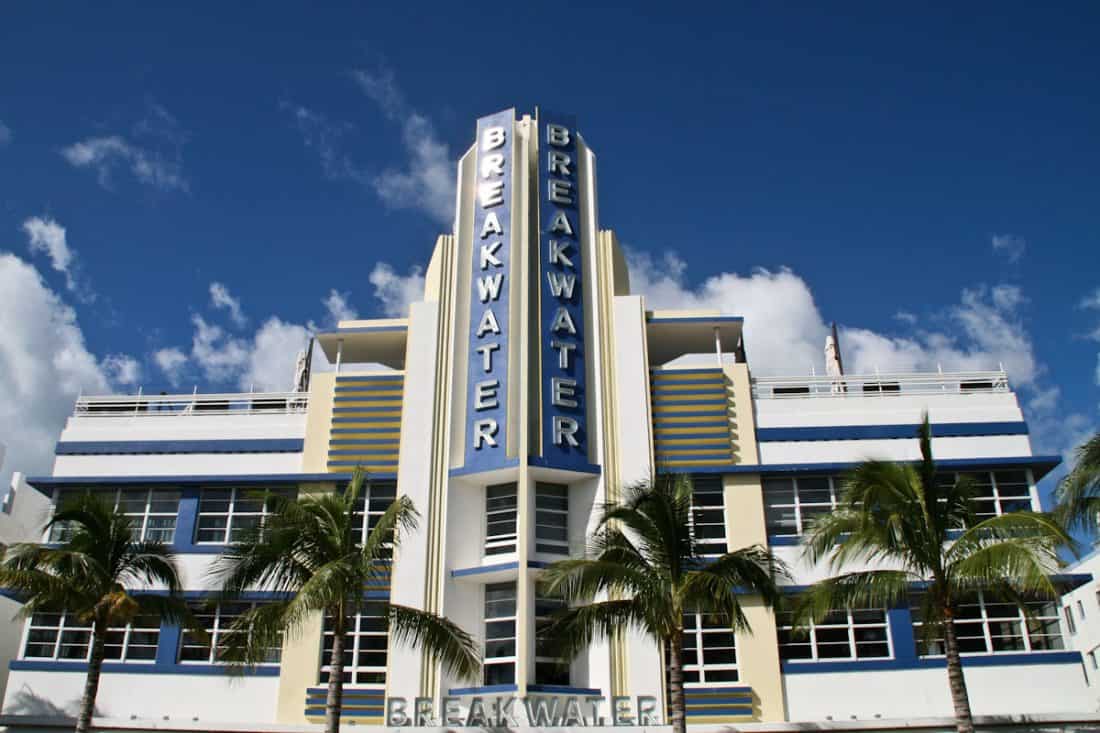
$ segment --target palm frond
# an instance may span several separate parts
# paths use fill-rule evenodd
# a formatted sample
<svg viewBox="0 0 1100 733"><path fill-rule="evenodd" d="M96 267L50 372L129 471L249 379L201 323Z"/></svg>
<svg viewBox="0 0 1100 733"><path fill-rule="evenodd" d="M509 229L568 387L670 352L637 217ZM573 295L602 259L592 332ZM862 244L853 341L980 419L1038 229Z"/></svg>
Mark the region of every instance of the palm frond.
<svg viewBox="0 0 1100 733"><path fill-rule="evenodd" d="M1057 502L1056 517L1068 528L1093 532L1100 528L1100 433L1096 433L1093 437L1077 448L1074 468L1059 482L1055 490L1055 497Z"/></svg>
<svg viewBox="0 0 1100 733"><path fill-rule="evenodd" d="M638 600L608 600L564 609L552 615L541 633L548 641L548 649L563 658L570 659L581 653L594 641L607 640L612 634L631 629L640 631L659 641L667 638L672 629L654 628L648 623L646 610Z"/></svg>
<svg viewBox="0 0 1100 733"><path fill-rule="evenodd" d="M796 626L806 626L810 621L819 622L832 610L850 608L891 608L907 599L910 583L920 580L909 572L897 570L873 570L847 573L828 578L815 584L801 594L793 605L793 616Z"/></svg>
<svg viewBox="0 0 1100 733"><path fill-rule="evenodd" d="M433 659L441 663L445 671L462 679L475 679L480 672L481 662L476 642L469 634L449 620L425 611L391 603L387 606L390 636L396 643L422 649Z"/></svg>

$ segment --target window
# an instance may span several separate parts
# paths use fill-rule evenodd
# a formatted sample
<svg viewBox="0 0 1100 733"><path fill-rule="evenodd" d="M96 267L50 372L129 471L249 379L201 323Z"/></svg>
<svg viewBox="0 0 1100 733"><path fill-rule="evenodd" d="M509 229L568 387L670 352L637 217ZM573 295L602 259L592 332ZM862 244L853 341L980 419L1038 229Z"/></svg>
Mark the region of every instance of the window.
<svg viewBox="0 0 1100 733"><path fill-rule="evenodd" d="M224 544L241 540L245 532L262 525L264 519L273 509L275 497L284 497L293 501L296 495L296 488L266 490L258 488L204 488L200 495L196 536L196 542Z"/></svg>
<svg viewBox="0 0 1100 733"><path fill-rule="evenodd" d="M697 684L702 685L732 682L739 680L736 654L735 637L727 618L687 612L684 616L684 632L682 658L684 680L685 684Z"/></svg>
<svg viewBox="0 0 1100 733"><path fill-rule="evenodd" d="M1026 603L1033 617L1027 621L1017 604L1000 601L983 593L978 593L959 604L955 627L961 654L981 654L1057 650L1065 648L1060 631L1056 604L1045 601L1031 601ZM923 638L920 606L921 596L911 596L911 608L918 653L922 656L939 656L945 654L942 633L930 639Z"/></svg>
<svg viewBox="0 0 1100 733"><path fill-rule="evenodd" d="M560 555L569 555L568 528L569 489L567 485L542 483L536 483L536 552Z"/></svg>
<svg viewBox="0 0 1100 733"><path fill-rule="evenodd" d="M831 611L820 623L811 623L808 629L794 630L790 612L776 614L779 627L779 646L781 659L803 660L850 659L879 659L892 657L891 652L885 609L848 609Z"/></svg>
<svg viewBox="0 0 1100 733"><path fill-rule="evenodd" d="M763 486L767 532L768 536L799 536L806 532L812 520L818 516L829 513L836 507L839 490L838 481L829 476L809 476L794 478L764 478Z"/></svg>
<svg viewBox="0 0 1100 733"><path fill-rule="evenodd" d="M82 623L69 613L37 612L30 619L23 656L27 659L48 659L68 661L87 661L90 656L92 633L91 625ZM142 616L135 618L133 622L125 627L108 629L105 641L105 660L121 662L151 662L155 660L160 630L159 618Z"/></svg>
<svg viewBox="0 0 1100 733"><path fill-rule="evenodd" d="M388 637L388 620L385 603L370 603L363 606L359 614L349 619L345 637L343 659L343 680L345 684L385 685L386 678ZM330 678L333 641L335 637L331 617L326 616L324 625L320 682L327 684Z"/></svg>
<svg viewBox="0 0 1100 733"><path fill-rule="evenodd" d="M1076 634L1076 626L1071 607L1068 605L1062 608L1068 632L1071 634Z"/></svg>
<svg viewBox="0 0 1100 733"><path fill-rule="evenodd" d="M719 476L692 476L692 530L696 545L696 552L701 555L724 555L727 551L722 478Z"/></svg>
<svg viewBox="0 0 1100 733"><path fill-rule="evenodd" d="M515 682L516 648L516 605L517 596L516 583L512 582L486 584L484 594L485 649L483 657L484 685L511 684Z"/></svg>
<svg viewBox="0 0 1100 733"><path fill-rule="evenodd" d="M1077 600L1076 603L1079 617L1083 620L1085 617L1085 612L1083 603L1081 600Z"/></svg>
<svg viewBox="0 0 1100 733"><path fill-rule="evenodd" d="M1007 513L1019 511L1030 511L1032 507L1032 500L1027 471L1019 470L1011 471L985 471L962 474L970 478L976 485L977 491L974 501L975 519L979 521ZM947 473L940 474L938 479L946 483L954 483L960 474Z"/></svg>
<svg viewBox="0 0 1100 733"><path fill-rule="evenodd" d="M180 492L176 490L133 488L104 491L95 494L127 517L133 528L135 541L155 541L169 544L173 542L179 506ZM57 490L54 497L55 511L82 494L90 493L82 489ZM48 542L66 542L70 535L72 528L63 523L51 526Z"/></svg>
<svg viewBox="0 0 1100 733"><path fill-rule="evenodd" d="M184 630L181 636L179 659L180 663L200 663L215 664L224 663L222 656L231 635L243 632L232 627L241 615L247 612L258 604L250 602L224 602L216 604L191 604L192 613L208 634L209 639L203 640ZM271 647L266 653L263 664L278 664L280 660L282 641L278 645Z"/></svg>
<svg viewBox="0 0 1100 733"><path fill-rule="evenodd" d="M1100 590L1099 588L1096 592L1097 605L1100 607Z"/></svg>
<svg viewBox="0 0 1100 733"><path fill-rule="evenodd" d="M517 483L508 483L486 487L486 532L485 555L507 554L516 552L517 532Z"/></svg>
<svg viewBox="0 0 1100 733"><path fill-rule="evenodd" d="M369 486L365 485L363 490L357 498L354 511L355 521L353 525L353 530L358 536L357 542L361 544L365 543L371 531L396 498L396 481L383 481L377 482L371 481Z"/></svg>
<svg viewBox="0 0 1100 733"><path fill-rule="evenodd" d="M535 600L536 631L535 654L535 683L540 684L569 686L570 682L570 662L550 652L550 640L543 632L552 615L567 606L563 598L548 596L537 590Z"/></svg>
<svg viewBox="0 0 1100 733"><path fill-rule="evenodd" d="M1098 652L1100 652L1100 647L1095 647L1087 653L1090 661L1090 665L1093 670L1097 670L1100 669L1100 662L1098 662Z"/></svg>

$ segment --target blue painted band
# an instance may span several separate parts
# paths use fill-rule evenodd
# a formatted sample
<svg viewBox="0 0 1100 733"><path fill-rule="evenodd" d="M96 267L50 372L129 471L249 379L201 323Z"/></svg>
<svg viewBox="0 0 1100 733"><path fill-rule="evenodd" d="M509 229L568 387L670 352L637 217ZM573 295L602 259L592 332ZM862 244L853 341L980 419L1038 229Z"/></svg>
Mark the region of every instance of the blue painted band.
<svg viewBox="0 0 1100 733"><path fill-rule="evenodd" d="M578 462L568 466L564 466L557 463L553 463L545 457L539 456L528 456L528 466L552 468L577 474L599 476L602 472L602 468L600 465L583 462Z"/></svg>
<svg viewBox="0 0 1100 733"><path fill-rule="evenodd" d="M739 686L693 687L685 687L684 692L685 696L697 695L707 695L713 693L734 693L751 694L752 688L746 685L737 685Z"/></svg>
<svg viewBox="0 0 1100 733"><path fill-rule="evenodd" d="M670 453L666 451L675 449L669 446L665 452L657 452L657 461L666 461L685 460L694 458L715 457L729 456L732 451L731 447L727 446L719 449L687 449L679 450L675 453Z"/></svg>
<svg viewBox="0 0 1100 733"><path fill-rule="evenodd" d="M501 563L492 565L478 566L458 569L454 569L450 572L452 577L462 577L518 569L519 566L516 560L511 562Z"/></svg>
<svg viewBox="0 0 1100 733"><path fill-rule="evenodd" d="M359 717L366 718L381 718L383 713L370 710L362 710L341 708L340 717L345 718ZM326 710L323 708L305 708L305 715L317 717L326 715Z"/></svg>
<svg viewBox="0 0 1100 733"><path fill-rule="evenodd" d="M385 694L384 689L362 689L349 688L344 690L343 696L345 699L350 698L372 698L383 699ZM307 689L307 695L327 695L327 688L321 687L312 687Z"/></svg>
<svg viewBox="0 0 1100 733"><path fill-rule="evenodd" d="M448 693L453 696L484 695L493 693L516 692L518 689L515 684L502 684L500 685L491 685L475 687L459 688L453 688L449 689Z"/></svg>
<svg viewBox="0 0 1100 733"><path fill-rule="evenodd" d="M352 468L361 467L368 471L373 479L391 479L396 478L397 463L388 463L369 464L361 460L353 460L351 461L328 461L327 465L332 467L345 468Z"/></svg>
<svg viewBox="0 0 1100 733"><path fill-rule="evenodd" d="M832 672L857 672L908 669L933 669L946 667L946 661L942 658L918 658L914 660L900 660L896 659L806 662L782 661L782 670L784 674L808 674ZM1031 665L1081 664L1081 653L1077 651L1071 652L1042 652L982 655L961 657L963 667L1022 666Z"/></svg>
<svg viewBox="0 0 1100 733"><path fill-rule="evenodd" d="M578 696L597 697L602 697L602 691L598 688L587 688L556 685L528 684L526 689L530 692Z"/></svg>
<svg viewBox="0 0 1100 733"><path fill-rule="evenodd" d="M676 369L671 369L651 368L650 373L655 376L677 375L690 374L705 374L724 375L724 370L717 368Z"/></svg>
<svg viewBox="0 0 1100 733"><path fill-rule="evenodd" d="M646 316L647 323L742 323L745 319L740 316L700 316L678 317L660 317Z"/></svg>
<svg viewBox="0 0 1100 733"><path fill-rule="evenodd" d="M299 452L303 450L304 440L299 438L286 439L251 439L147 441L62 441L57 443L55 451L56 455L111 455L156 454L229 453L274 453Z"/></svg>
<svg viewBox="0 0 1100 733"><path fill-rule="evenodd" d="M463 467L450 469L448 475L452 477L467 476L472 475L509 468L516 468L520 465L518 459L513 458L505 461L491 468L486 468L479 465L468 465Z"/></svg>
<svg viewBox="0 0 1100 733"><path fill-rule="evenodd" d="M382 402L388 404L372 406L370 409L389 409L400 408L402 401L402 396L367 394L357 395L342 395L334 397L334 403L349 403L370 401L373 402Z"/></svg>
<svg viewBox="0 0 1100 733"><path fill-rule="evenodd" d="M107 673L150 674L205 675L228 675L230 671L227 665L193 664L177 664L164 665L153 663L119 663L105 662L101 669ZM9 666L10 670L25 671L79 672L86 673L88 667L87 662L22 660L12 660ZM281 672L278 665L272 665L242 670L246 676L275 677Z"/></svg>
<svg viewBox="0 0 1100 733"><path fill-rule="evenodd" d="M757 428L757 438L758 442L781 442L843 440L888 439L913 439L918 438L919 424L888 424L884 425L860 425ZM1025 421L1009 422L957 423L936 424L932 426L932 437L963 437L1001 435L1028 435L1028 427Z"/></svg>
<svg viewBox="0 0 1100 733"><path fill-rule="evenodd" d="M684 422L674 422L654 421L654 431L659 432L676 429L680 429L713 428L717 426L723 427L728 433L728 421L722 416L717 416L708 421ZM669 434L671 436L676 434ZM714 431L720 433L720 431Z"/></svg>
<svg viewBox="0 0 1100 733"><path fill-rule="evenodd" d="M686 395L704 395L725 397L727 393L726 389L724 385L716 382L711 382L709 387L694 387L691 389L677 389L669 387L654 387L650 393L654 401L664 401L665 398Z"/></svg>

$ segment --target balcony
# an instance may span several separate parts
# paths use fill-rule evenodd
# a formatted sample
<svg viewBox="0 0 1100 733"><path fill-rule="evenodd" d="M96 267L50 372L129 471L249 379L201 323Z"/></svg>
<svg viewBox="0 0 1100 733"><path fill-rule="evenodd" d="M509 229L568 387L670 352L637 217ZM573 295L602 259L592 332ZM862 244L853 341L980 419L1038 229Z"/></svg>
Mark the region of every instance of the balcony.
<svg viewBox="0 0 1100 733"><path fill-rule="evenodd" d="M766 377L752 378L752 393L754 400L819 398L826 399L895 396L917 396L1010 393L1006 371L986 371L913 373L887 373L868 375Z"/></svg>
<svg viewBox="0 0 1100 733"><path fill-rule="evenodd" d="M166 418L195 416L304 414L308 406L308 394L289 392L283 393L265 392L261 393L240 393L173 395L111 395L82 397L77 400L73 414L74 418L161 417Z"/></svg>

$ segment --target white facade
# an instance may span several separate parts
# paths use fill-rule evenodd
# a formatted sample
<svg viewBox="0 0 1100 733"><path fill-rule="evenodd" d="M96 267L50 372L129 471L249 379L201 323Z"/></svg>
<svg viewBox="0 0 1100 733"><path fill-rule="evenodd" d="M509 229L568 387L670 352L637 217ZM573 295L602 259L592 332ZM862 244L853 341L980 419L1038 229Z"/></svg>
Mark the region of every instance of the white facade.
<svg viewBox="0 0 1100 733"><path fill-rule="evenodd" d="M989 486L979 505L984 513L1039 507L1035 484L1058 460L1033 454L1027 425L1003 372L755 378L747 361L737 314L653 311L631 288L615 235L599 228L594 154L567 117L519 119L510 110L480 121L478 143L459 161L456 231L439 239L426 272L425 297L402 319L345 322L319 335L308 393L83 398L61 434L53 473L28 482L50 501L69 491L100 491L140 514L141 526L176 550L190 601L207 602L216 586L208 571L238 522L260 521L245 492L257 488L304 492L340 490L357 465L372 472L368 514L399 493L411 498L423 517L419 529L402 542L389 588L368 589L367 600L388 599L445 615L476 636L485 656L479 680L452 680L418 650L390 643L362 618L344 699L344 716L361 724L381 724L385 697L457 698L460 709L500 696L653 697L664 720L664 672L659 645L635 632L597 643L565 665L539 651L537 619L550 605L537 597L537 580L546 563L582 554L601 505L631 483L661 474L689 474L716 552L765 544L794 568L790 593L826 575L802 561L798 541L808 519L834 507L841 474L868 458L908 461L919 457L916 429L926 412L932 424L934 453L944 472L974 472ZM753 634L690 634L697 662L687 669L687 706L691 727L794 723L858 725L951 714L943 657L920 653L910 608L858 609L802 642L784 634L783 619L748 597L744 601ZM172 625L161 624L153 655L108 663L98 704L105 721L156 720L159 727L305 725L318 719L326 674L320 618L298 638L284 640L280 660L235 679ZM977 715L1086 714L1097 702L1056 610L1041 634L986 603L963 661ZM63 644L65 619L40 618L23 628L2 712L38 717L71 712L84 672L79 643ZM247 602L271 600L258 589Z"/></svg>

